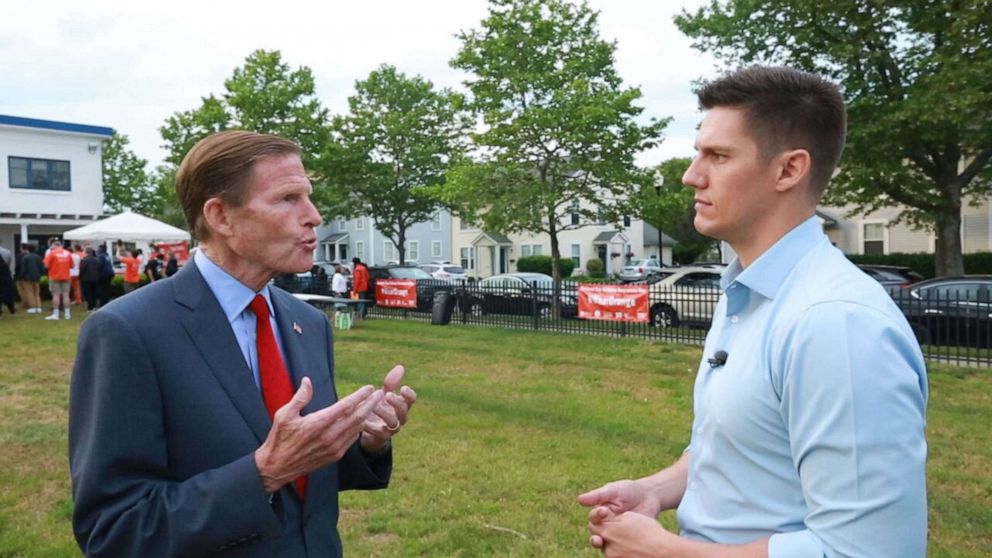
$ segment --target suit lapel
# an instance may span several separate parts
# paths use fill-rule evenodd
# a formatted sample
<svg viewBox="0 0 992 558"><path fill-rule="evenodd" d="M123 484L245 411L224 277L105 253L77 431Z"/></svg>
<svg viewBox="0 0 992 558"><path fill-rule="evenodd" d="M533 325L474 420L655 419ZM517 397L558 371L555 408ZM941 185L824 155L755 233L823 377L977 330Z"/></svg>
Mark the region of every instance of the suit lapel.
<svg viewBox="0 0 992 558"><path fill-rule="evenodd" d="M234 405L251 429L260 443L265 440L271 427L271 421L267 413L259 391L225 314L192 260L171 279L177 303L190 310L182 314L182 324L194 345Z"/></svg>

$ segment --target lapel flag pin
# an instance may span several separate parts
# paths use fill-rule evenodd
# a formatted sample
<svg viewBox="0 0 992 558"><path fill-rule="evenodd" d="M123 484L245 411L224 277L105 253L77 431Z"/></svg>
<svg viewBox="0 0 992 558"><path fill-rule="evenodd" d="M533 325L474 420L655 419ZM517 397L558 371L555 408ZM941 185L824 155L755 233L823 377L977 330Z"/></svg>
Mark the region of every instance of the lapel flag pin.
<svg viewBox="0 0 992 558"><path fill-rule="evenodd" d="M301 334L302 336L303 331L301 326L295 322L293 324L293 329L297 334Z"/></svg>

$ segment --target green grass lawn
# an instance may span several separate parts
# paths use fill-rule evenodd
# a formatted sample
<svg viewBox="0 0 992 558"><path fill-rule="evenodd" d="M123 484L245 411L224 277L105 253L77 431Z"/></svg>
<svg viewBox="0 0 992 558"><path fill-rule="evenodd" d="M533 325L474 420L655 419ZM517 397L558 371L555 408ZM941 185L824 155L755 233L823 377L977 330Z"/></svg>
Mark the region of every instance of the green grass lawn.
<svg viewBox="0 0 992 558"><path fill-rule="evenodd" d="M372 319L336 336L339 391L346 392L366 383L377 383L394 363L403 363L420 398L410 424L395 441L396 466L391 489L385 491L344 493L341 526L347 557L461 556L544 557L599 556L586 546L585 510L575 503L575 494L611 480L650 473L677 458L686 443L691 417L691 386L700 348L637 340L462 326L441 326ZM69 321L49 322L21 313L0 319L0 556L79 556L70 529L71 502L66 453L66 414L69 374L81 314ZM930 557L984 557L992 554L992 371L931 366L929 427ZM675 527L671 511L661 518L666 527Z"/></svg>

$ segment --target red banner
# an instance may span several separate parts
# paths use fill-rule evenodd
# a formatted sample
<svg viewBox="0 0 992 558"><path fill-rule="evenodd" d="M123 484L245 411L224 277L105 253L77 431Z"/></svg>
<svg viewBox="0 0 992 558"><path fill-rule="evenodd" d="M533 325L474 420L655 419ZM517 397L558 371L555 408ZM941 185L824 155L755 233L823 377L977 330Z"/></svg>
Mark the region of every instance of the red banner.
<svg viewBox="0 0 992 558"><path fill-rule="evenodd" d="M416 280L412 279L377 279L375 282L375 295L377 305L385 307L402 308L417 308L417 297Z"/></svg>
<svg viewBox="0 0 992 558"><path fill-rule="evenodd" d="M175 253L179 266L185 265L189 257L188 241L179 241L170 243L164 242L156 243L155 246L156 250L166 255L166 259L168 259L169 254Z"/></svg>
<svg viewBox="0 0 992 558"><path fill-rule="evenodd" d="M649 322L649 285L616 285L594 284L580 284L578 292L578 316L583 319L616 321L637 322L645 323Z"/></svg>

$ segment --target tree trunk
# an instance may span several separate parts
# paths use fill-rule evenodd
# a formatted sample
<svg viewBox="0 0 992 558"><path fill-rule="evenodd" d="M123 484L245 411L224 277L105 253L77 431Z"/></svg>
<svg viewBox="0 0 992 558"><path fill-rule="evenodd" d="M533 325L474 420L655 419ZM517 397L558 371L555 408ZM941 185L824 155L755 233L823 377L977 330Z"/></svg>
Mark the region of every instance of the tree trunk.
<svg viewBox="0 0 992 558"><path fill-rule="evenodd" d="M549 233L551 245L552 269L553 286L552 293L552 315L556 318L560 317L560 303L561 281L559 262L560 253L559 240L557 234L557 224L554 211L549 211Z"/></svg>
<svg viewBox="0 0 992 558"><path fill-rule="evenodd" d="M407 228L401 225L398 228L398 236L397 240L398 242L396 247L399 251L399 255L398 260L400 265L405 265L405 241L406 243L405 230Z"/></svg>
<svg viewBox="0 0 992 558"><path fill-rule="evenodd" d="M935 223L936 238L935 243L935 272L937 276L946 276L961 275L965 272L963 262L961 236L961 215L960 202L956 208L946 210L937 215Z"/></svg>

